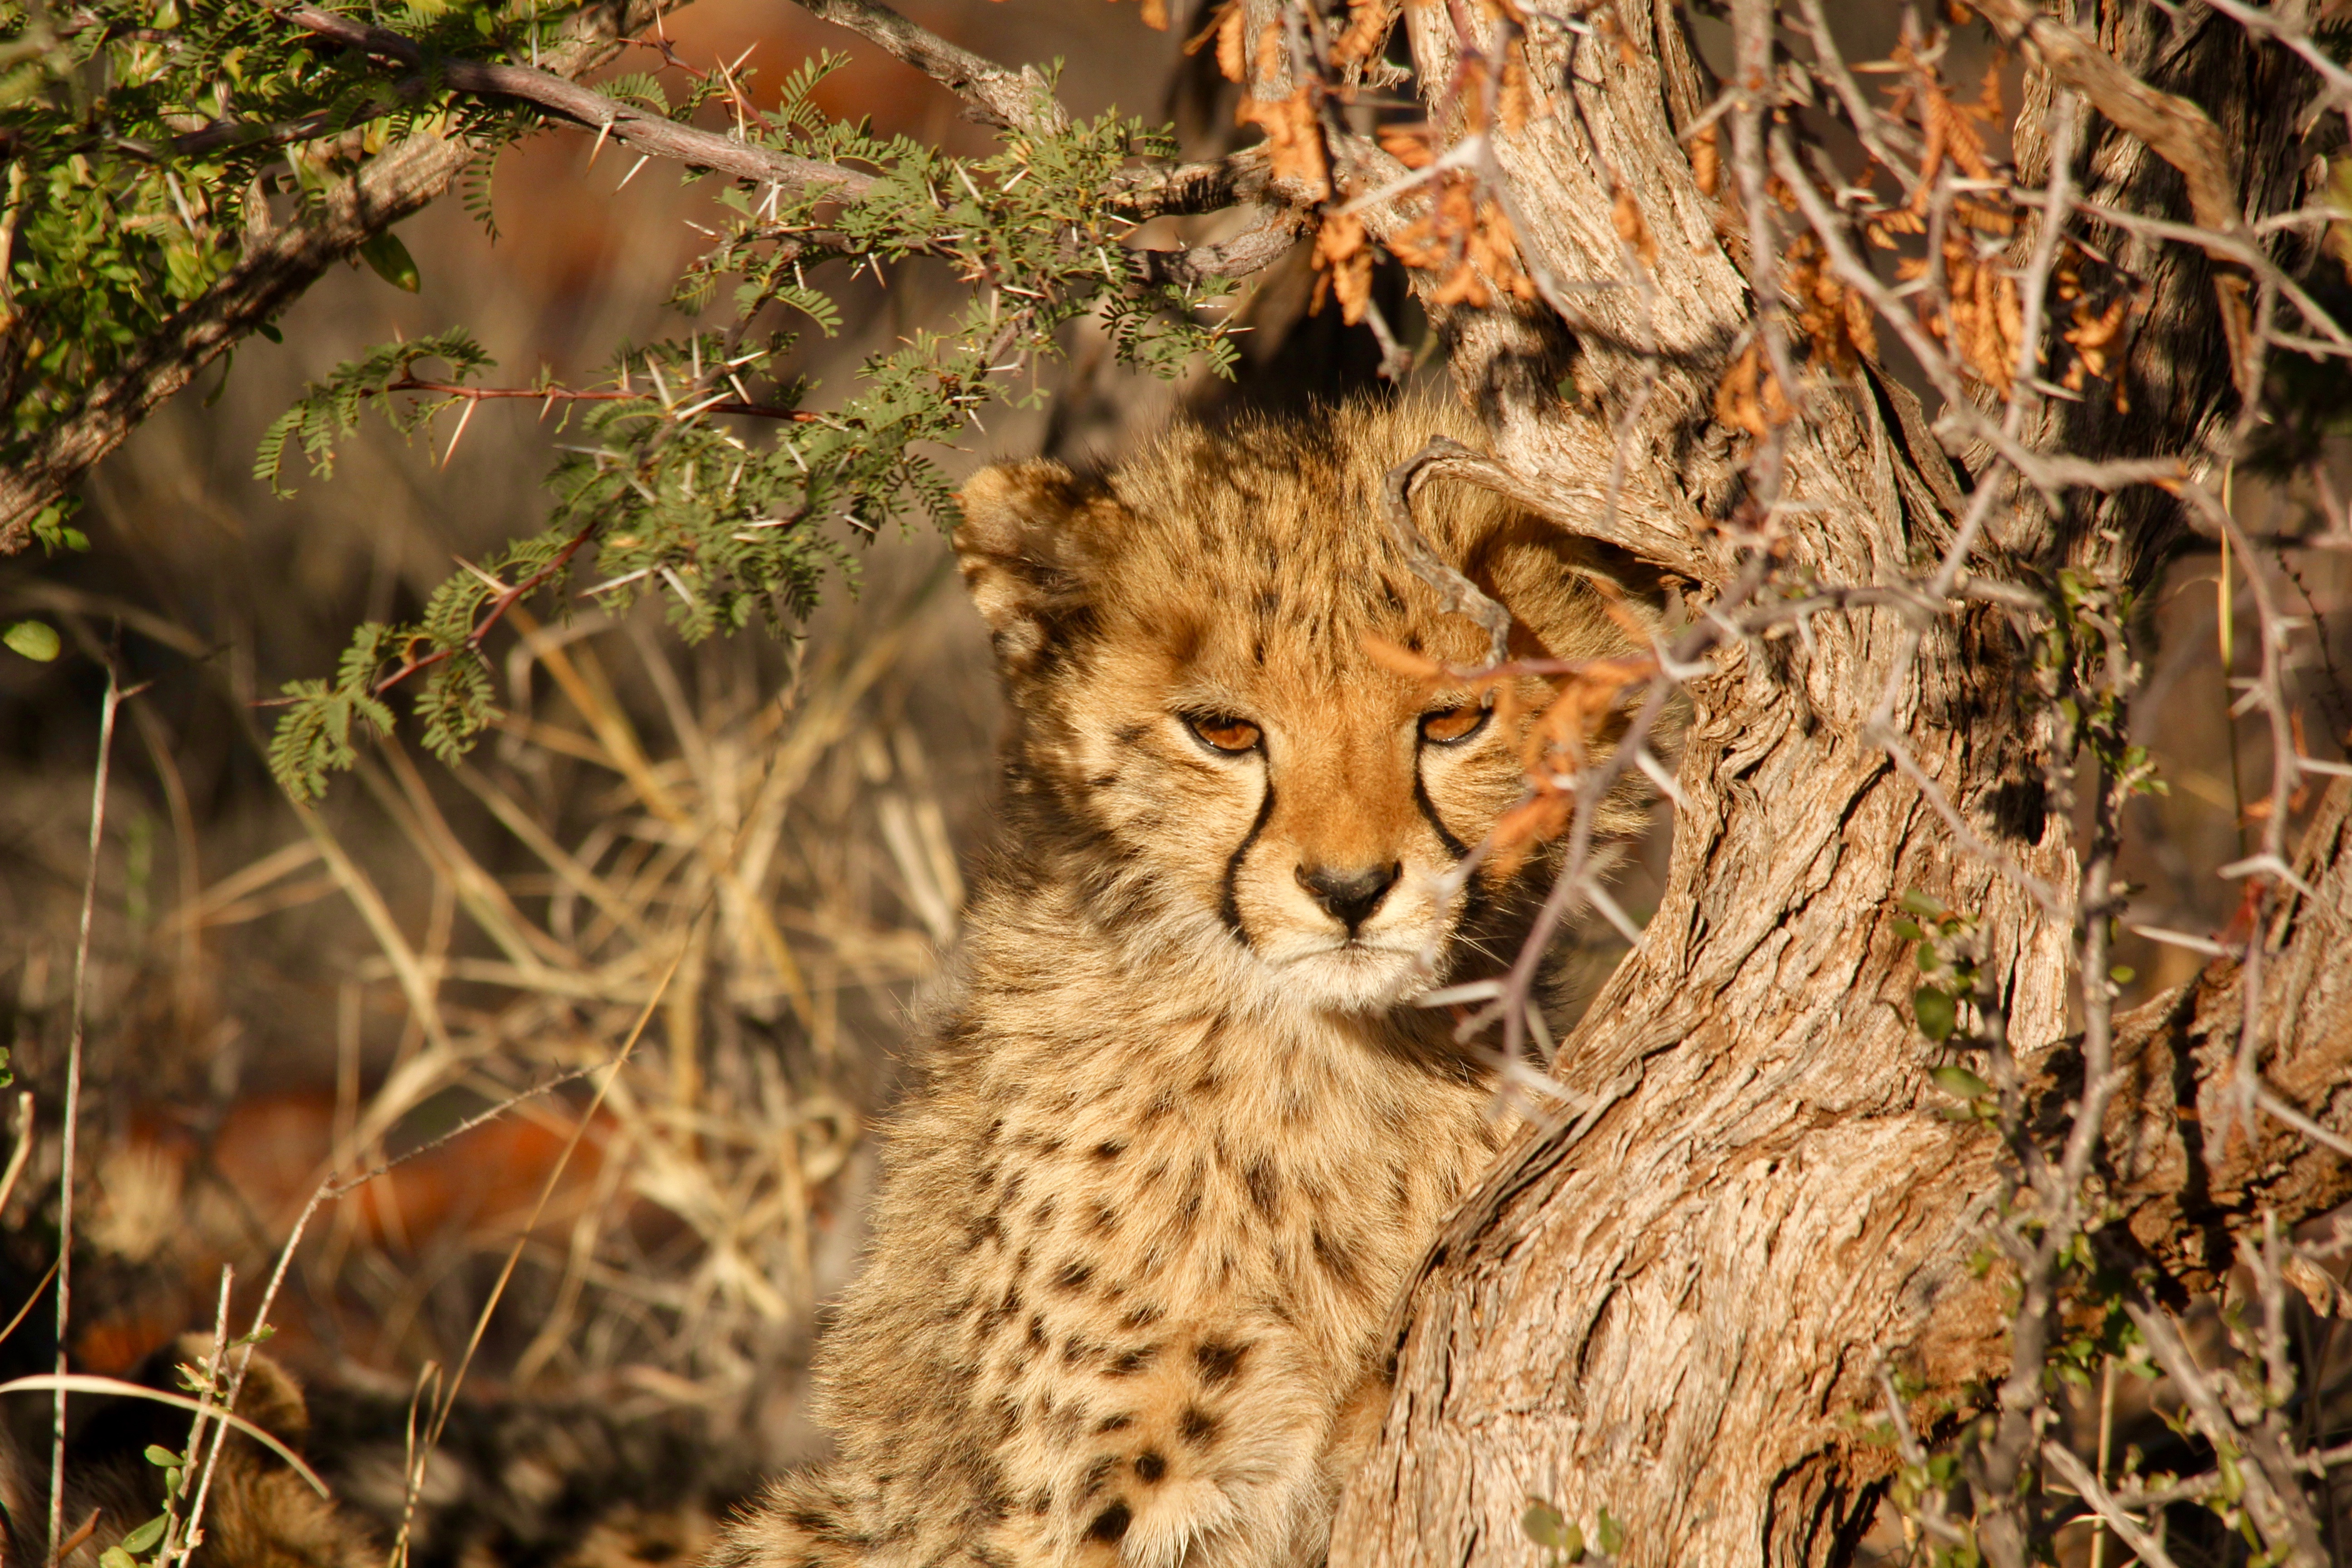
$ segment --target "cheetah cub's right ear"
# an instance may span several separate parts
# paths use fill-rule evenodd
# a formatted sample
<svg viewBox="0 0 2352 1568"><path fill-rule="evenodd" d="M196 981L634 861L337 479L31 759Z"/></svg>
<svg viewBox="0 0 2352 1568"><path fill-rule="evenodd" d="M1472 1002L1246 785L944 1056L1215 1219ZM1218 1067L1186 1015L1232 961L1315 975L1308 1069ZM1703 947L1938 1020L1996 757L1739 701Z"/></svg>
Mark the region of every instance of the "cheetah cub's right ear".
<svg viewBox="0 0 2352 1568"><path fill-rule="evenodd" d="M965 521L951 535L969 593L991 631L1000 664L1009 679L1035 673L1043 654L1089 605L1088 573L1101 529L1117 516L1118 503L1099 488L1088 486L1060 463L1041 459L989 467L969 479L958 496Z"/></svg>

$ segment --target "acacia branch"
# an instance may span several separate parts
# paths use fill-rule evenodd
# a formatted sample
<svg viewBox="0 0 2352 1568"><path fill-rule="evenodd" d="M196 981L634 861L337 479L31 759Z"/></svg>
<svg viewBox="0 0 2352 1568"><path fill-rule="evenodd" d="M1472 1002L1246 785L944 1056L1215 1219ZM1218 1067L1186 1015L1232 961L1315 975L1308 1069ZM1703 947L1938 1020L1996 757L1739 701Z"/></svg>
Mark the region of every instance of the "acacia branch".
<svg viewBox="0 0 2352 1568"><path fill-rule="evenodd" d="M405 375L381 387L383 393L410 392L433 394L474 402L508 399L540 401L543 406L556 402L593 402L644 401L645 394L615 390L579 390L556 387L483 387L425 380ZM819 416L810 412L745 401L725 399L698 405L692 412L726 414L801 423L815 423Z"/></svg>
<svg viewBox="0 0 2352 1568"><path fill-rule="evenodd" d="M1033 66L1012 70L942 39L875 0L798 0L803 7L820 19L859 34L962 98L990 121L1030 135L1052 135L1066 129L1070 121L1043 75Z"/></svg>
<svg viewBox="0 0 2352 1568"><path fill-rule="evenodd" d="M0 556L15 553L30 542L32 520L60 499L87 469L114 449L156 405L180 390L223 353L289 306L333 263L442 195L478 151L468 139L420 131L388 148L281 226L257 223L247 231L245 254L216 283L163 323L112 374L90 385L13 460L0 468ZM610 58L622 37L650 22L656 9L647 0L617 0L581 15L571 37L549 55L550 75L561 79L590 70Z"/></svg>
<svg viewBox="0 0 2352 1568"><path fill-rule="evenodd" d="M872 175L768 149L742 140L674 121L581 86L554 72L533 68L445 58L436 62L443 82L462 92L516 100L645 153L757 184L797 188L827 187L852 200L872 186ZM286 20L324 39L421 68L429 57L420 45L404 36L302 5L282 13Z"/></svg>
<svg viewBox="0 0 2352 1568"><path fill-rule="evenodd" d="M578 552L587 544L601 524L593 520L573 535L552 559L517 584L501 586L490 603L488 613L457 646L438 648L425 656L405 660L402 666L373 682L369 694L379 698L412 676L449 660L461 651L475 652L506 614L531 592L564 570Z"/></svg>

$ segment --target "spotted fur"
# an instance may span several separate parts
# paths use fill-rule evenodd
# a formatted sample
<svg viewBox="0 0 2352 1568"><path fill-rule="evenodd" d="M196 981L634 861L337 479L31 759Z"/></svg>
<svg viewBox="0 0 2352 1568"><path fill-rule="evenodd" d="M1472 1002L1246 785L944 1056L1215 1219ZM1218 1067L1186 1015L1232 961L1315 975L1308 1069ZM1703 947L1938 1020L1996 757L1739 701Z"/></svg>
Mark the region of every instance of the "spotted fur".
<svg viewBox="0 0 2352 1568"><path fill-rule="evenodd" d="M1382 475L1436 429L1470 439L1460 416L1412 404L1358 405L1305 421L1178 430L1099 483L1044 461L987 470L967 486L956 546L1016 716L1006 755L1003 839L978 879L959 978L933 1017L917 1089L890 1131L872 1255L822 1350L823 1415L839 1437L832 1468L786 1479L730 1531L713 1568L829 1568L845 1563L1276 1568L1320 1559L1337 1490L1386 1403L1381 1325L1443 1216L1489 1159L1499 1133L1483 1067L1450 1044L1447 1015L1411 1005L1429 987L1497 971L1516 951L1550 860L1499 858L1449 901L1435 883L1522 794L1521 734L1386 668L1367 651L1370 637L1467 666L1484 661L1484 635L1409 573L1379 521ZM1432 542L1515 612L1514 650L1576 658L1622 650L1578 545L1481 492L1435 484L1418 501ZM1522 712L1549 695L1528 680Z"/></svg>

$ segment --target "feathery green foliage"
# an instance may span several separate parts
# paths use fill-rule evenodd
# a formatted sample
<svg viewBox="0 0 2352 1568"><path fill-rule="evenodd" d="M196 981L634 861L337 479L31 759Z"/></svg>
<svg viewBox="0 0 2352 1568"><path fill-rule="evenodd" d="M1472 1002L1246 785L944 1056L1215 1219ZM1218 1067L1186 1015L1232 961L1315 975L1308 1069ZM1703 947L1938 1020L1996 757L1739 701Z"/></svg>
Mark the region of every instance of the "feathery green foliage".
<svg viewBox="0 0 2352 1568"><path fill-rule="evenodd" d="M310 797L354 757L355 729L389 729L388 692L414 678L425 743L446 759L460 755L498 711L481 643L499 619L528 592L567 586L574 568L594 564L587 596L614 609L653 592L688 640L762 622L781 631L808 614L827 572L853 564L845 546L914 507L946 527L957 520L949 480L926 450L955 442L992 402L1038 398L1013 384L1081 316L1099 316L1122 360L1170 376L1200 356L1222 373L1234 358L1230 340L1197 314L1223 287L1182 289L1145 279L1118 238L1129 225L1108 195L1129 159L1172 152L1166 138L1109 114L1046 137L1012 135L989 158L956 159L915 141L824 120L807 102L815 83L844 61L829 55L794 72L768 126L745 132L772 148L874 174L871 186L846 202L835 188L721 192L733 221L681 278L672 303L695 314L726 294L729 323L619 353L593 385L501 388L567 405L581 435L553 472L548 526L446 581L414 623L362 626L333 679L290 683L271 762L286 788ZM382 346L317 384L268 431L255 471L277 486L290 444L321 477L332 469L334 446L373 405L404 434L475 414L488 358L461 328L431 338ZM947 331L920 331L864 365L851 396L828 410L782 368L798 322L836 331L841 311L810 275L826 263L880 269L921 256L946 261L972 294ZM658 109L659 84L632 78L614 89Z"/></svg>

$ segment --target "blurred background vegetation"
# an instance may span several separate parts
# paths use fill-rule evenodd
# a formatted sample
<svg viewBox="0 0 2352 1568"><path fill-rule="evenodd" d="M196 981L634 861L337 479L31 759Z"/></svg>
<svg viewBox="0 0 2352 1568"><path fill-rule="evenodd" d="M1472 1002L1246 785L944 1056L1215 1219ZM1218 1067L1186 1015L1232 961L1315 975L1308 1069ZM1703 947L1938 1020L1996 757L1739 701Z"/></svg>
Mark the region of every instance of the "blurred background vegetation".
<svg viewBox="0 0 2352 1568"><path fill-rule="evenodd" d="M0 618L41 617L64 633L67 655L47 666L0 653L0 1031L43 1136L0 1225L0 1311L33 1292L53 1250L62 1080L104 665L145 686L121 710L92 937L74 1359L90 1371L125 1372L212 1312L225 1263L247 1309L321 1178L416 1148L525 1089L609 1062L673 963L677 973L544 1205L541 1189L589 1108L594 1078L572 1078L324 1208L305 1237L277 1311L276 1352L319 1389L323 1424L391 1445L422 1369L457 1362L518 1233L521 1259L471 1372L451 1465L630 1469L638 1492L572 1500L582 1519L691 1493L709 1503L814 1450L798 1373L824 1303L849 1273L912 1007L954 938L965 865L986 829L1000 699L942 540L921 526L864 548L856 595L836 594L796 643L754 632L684 649L652 606L542 626L517 612L497 650L508 719L457 770L385 743L312 815L289 805L263 763L271 699L284 680L326 672L357 621L410 616L452 565L538 524L560 425L522 402L484 408L453 454L368 426L335 475L280 501L248 476L260 432L313 380L375 342L470 324L510 383L592 375L618 342L656 336L712 192L551 131L502 159L495 181L496 242L452 202L404 226L423 281L412 296L359 268L332 276L232 366L163 410L87 483L88 554L0 562ZM2143 731L2172 791L2140 802L2127 874L2137 922L2200 932L2227 925L2245 804L2268 795L2255 737L2229 718L2214 560L2184 560L2147 607ZM1098 460L1178 405L1293 402L1370 384L1380 354L1369 333L1307 311L1313 274L1298 253L1244 290L1240 380L1152 383L1078 336L1045 410L1000 417L954 467L1039 451ZM1134 7L1095 0L935 0L905 7L913 19L1002 62L1064 58L1064 101L1175 121L1192 156L1235 143L1223 83L1181 47L1195 16L1152 32ZM970 153L989 143L943 89L781 0L699 0L668 25L684 60L752 58L771 81L821 47L854 58L822 90L824 110ZM946 315L961 290L919 266L839 288L848 327L803 342L798 368L839 395L864 358ZM2296 674L2334 733L2307 738L2313 755L2336 757L2352 722L2352 562L2317 554L2285 563L2331 654ZM428 1559L530 1535L453 1470ZM516 1412L581 1407L671 1448L555 1452ZM2188 977L2194 955L2130 938L2128 1003ZM1429 379L1444 368L1398 278L1382 275L1383 304ZM0 1348L5 1371L46 1369L52 1349L37 1310ZM1665 820L1623 874L1622 903L1640 917L1664 853ZM2301 501L2241 479L2239 510L2259 530ZM345 1469L356 1500L397 1510L400 1486ZM1579 938L1593 982L1621 950L1604 927ZM2339 1386L2352 1361L2332 1340L2311 1348ZM665 1526L690 1551L701 1514Z"/></svg>

